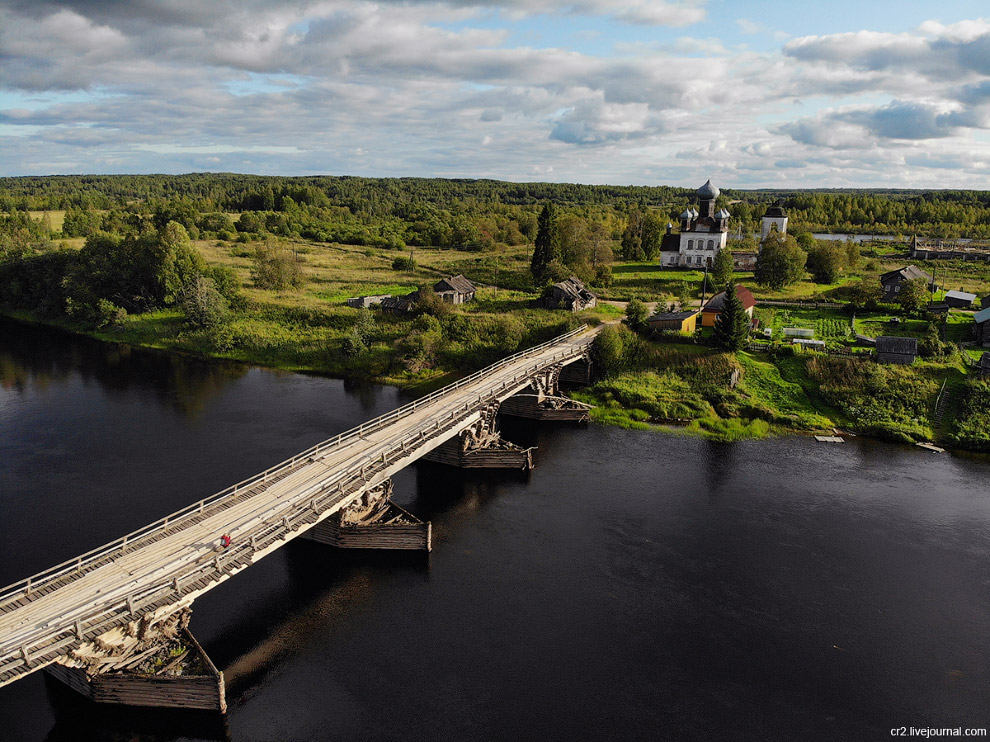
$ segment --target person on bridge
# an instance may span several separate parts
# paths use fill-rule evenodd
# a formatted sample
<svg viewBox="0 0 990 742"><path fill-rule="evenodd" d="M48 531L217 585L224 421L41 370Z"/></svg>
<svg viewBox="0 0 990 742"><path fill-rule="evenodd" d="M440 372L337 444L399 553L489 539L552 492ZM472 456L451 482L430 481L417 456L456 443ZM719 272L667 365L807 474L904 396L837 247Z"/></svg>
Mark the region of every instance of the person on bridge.
<svg viewBox="0 0 990 742"><path fill-rule="evenodd" d="M229 534L225 533L220 537L220 548L225 549L229 546L231 542L231 538Z"/></svg>

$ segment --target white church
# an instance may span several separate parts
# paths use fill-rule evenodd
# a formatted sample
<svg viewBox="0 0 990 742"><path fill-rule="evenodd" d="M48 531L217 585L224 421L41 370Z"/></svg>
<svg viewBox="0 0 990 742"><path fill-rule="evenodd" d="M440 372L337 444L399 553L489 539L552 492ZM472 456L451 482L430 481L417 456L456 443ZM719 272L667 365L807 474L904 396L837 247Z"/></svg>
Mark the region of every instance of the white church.
<svg viewBox="0 0 990 742"><path fill-rule="evenodd" d="M711 266L717 253L726 247L729 225L730 213L724 208L716 212L715 203L720 194L719 189L713 185L709 179L695 194L699 200L699 209L689 208L680 215L680 233L673 233L673 224L668 224L667 233L662 240L660 262L663 267L701 268L705 266ZM760 239L760 245L773 229L786 234L788 218L780 206L770 206L762 219ZM750 262L755 263L755 252Z"/></svg>

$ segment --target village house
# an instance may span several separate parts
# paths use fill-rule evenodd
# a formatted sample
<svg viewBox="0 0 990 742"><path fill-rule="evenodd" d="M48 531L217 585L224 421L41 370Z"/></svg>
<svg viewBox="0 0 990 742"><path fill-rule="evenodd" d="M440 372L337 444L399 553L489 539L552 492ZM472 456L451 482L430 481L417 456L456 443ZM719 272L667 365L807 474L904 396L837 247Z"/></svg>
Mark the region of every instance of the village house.
<svg viewBox="0 0 990 742"><path fill-rule="evenodd" d="M978 312L974 315L974 334L978 344L982 347L990 347L990 306Z"/></svg>
<svg viewBox="0 0 990 742"><path fill-rule="evenodd" d="M439 295L444 302L454 304L460 304L472 301L476 293L476 289L474 285L462 275L459 275L442 279L435 284L433 288L435 292Z"/></svg>
<svg viewBox="0 0 990 742"><path fill-rule="evenodd" d="M971 308L978 297L974 294L954 290L945 292L944 303L954 308Z"/></svg>
<svg viewBox="0 0 990 742"><path fill-rule="evenodd" d="M439 280L433 287L434 292L447 304L462 304L473 300L477 291L472 283L462 275L459 275ZM413 307L420 299L420 289L399 297L390 296L382 297L378 303L383 311L395 314L402 314L412 311ZM363 299L376 297L360 297ZM348 300L349 306L352 300Z"/></svg>
<svg viewBox="0 0 990 742"><path fill-rule="evenodd" d="M707 302L702 310L702 327L711 327L715 325L715 320L723 309L726 296L724 290L715 295ZM752 320L756 301L752 294L748 289L738 283L735 288L736 295L742 303L744 311L748 317Z"/></svg>
<svg viewBox="0 0 990 742"><path fill-rule="evenodd" d="M548 288L537 302L537 305L550 309L566 309L573 312L596 307L597 302L597 295L592 292L577 278L573 276Z"/></svg>
<svg viewBox="0 0 990 742"><path fill-rule="evenodd" d="M880 280L883 290L883 301L890 302L894 302L900 292L902 287L907 281L922 278L930 285L932 282L932 277L915 266L910 265L903 268L890 271L881 275Z"/></svg>
<svg viewBox="0 0 990 742"><path fill-rule="evenodd" d="M694 333L697 327L697 320L699 312L695 309L675 312L657 313L648 318L647 322L650 329L657 332L669 331L673 332Z"/></svg>
<svg viewBox="0 0 990 742"><path fill-rule="evenodd" d="M876 339L876 346L877 360L882 363L913 364L918 354L918 346L916 338L888 336L881 336Z"/></svg>
<svg viewBox="0 0 990 742"><path fill-rule="evenodd" d="M981 306L982 308L986 308L990 307L990 295L987 295L981 299Z"/></svg>

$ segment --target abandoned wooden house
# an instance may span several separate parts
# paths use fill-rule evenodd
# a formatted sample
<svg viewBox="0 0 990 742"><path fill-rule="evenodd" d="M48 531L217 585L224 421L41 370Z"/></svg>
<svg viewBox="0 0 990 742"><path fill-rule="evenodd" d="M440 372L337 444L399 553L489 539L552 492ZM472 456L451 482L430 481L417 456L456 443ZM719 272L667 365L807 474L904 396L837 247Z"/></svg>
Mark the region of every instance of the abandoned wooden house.
<svg viewBox="0 0 990 742"><path fill-rule="evenodd" d="M592 292L577 278L573 276L567 279L547 288L536 304L549 309L564 309L574 312L590 308L594 308L597 304L597 295Z"/></svg>
<svg viewBox="0 0 990 742"><path fill-rule="evenodd" d="M670 332L695 333L697 326L698 310L687 310L674 312L656 313L647 319L648 328L656 332Z"/></svg>
<svg viewBox="0 0 990 742"><path fill-rule="evenodd" d="M714 327L716 319L722 311L725 300L725 290L716 294L707 302L702 310L702 327ZM737 284L735 288L736 295L742 303L744 311L748 317L752 320L756 301L751 292L741 284Z"/></svg>
<svg viewBox="0 0 990 742"><path fill-rule="evenodd" d="M978 312L974 315L974 334L978 344L982 347L990 347L990 306Z"/></svg>
<svg viewBox="0 0 990 742"><path fill-rule="evenodd" d="M462 275L458 275L442 279L433 286L434 291L438 294L445 303L456 304L460 304L472 301L476 293L476 287L467 279Z"/></svg>
<svg viewBox="0 0 990 742"><path fill-rule="evenodd" d="M390 296L382 300L379 304L382 311L392 314L404 314L410 312L419 295L419 291L415 291L405 296Z"/></svg>
<svg viewBox="0 0 990 742"><path fill-rule="evenodd" d="M974 294L961 291L951 290L946 292L944 299L945 303L954 308L971 308L978 297Z"/></svg>
<svg viewBox="0 0 990 742"><path fill-rule="evenodd" d="M910 265L903 268L898 269L885 273L880 276L880 280L883 291L883 300L889 302L895 301L903 286L907 281L922 278L930 285L932 282L932 277L928 274L915 266Z"/></svg>
<svg viewBox="0 0 990 742"><path fill-rule="evenodd" d="M876 348L877 360L882 363L912 364L916 360L918 353L918 344L916 338L889 336L881 336L876 339Z"/></svg>

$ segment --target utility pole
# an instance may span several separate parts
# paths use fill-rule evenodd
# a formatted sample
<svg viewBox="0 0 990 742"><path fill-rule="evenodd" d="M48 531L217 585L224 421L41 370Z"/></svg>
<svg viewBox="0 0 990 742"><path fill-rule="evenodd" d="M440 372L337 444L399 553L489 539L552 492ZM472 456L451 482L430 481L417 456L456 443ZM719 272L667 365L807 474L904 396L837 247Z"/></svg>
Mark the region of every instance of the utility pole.
<svg viewBox="0 0 990 742"><path fill-rule="evenodd" d="M701 303L701 307L703 307L705 303L707 287L708 273L708 266L706 263L705 268L703 282L703 293Z"/></svg>

